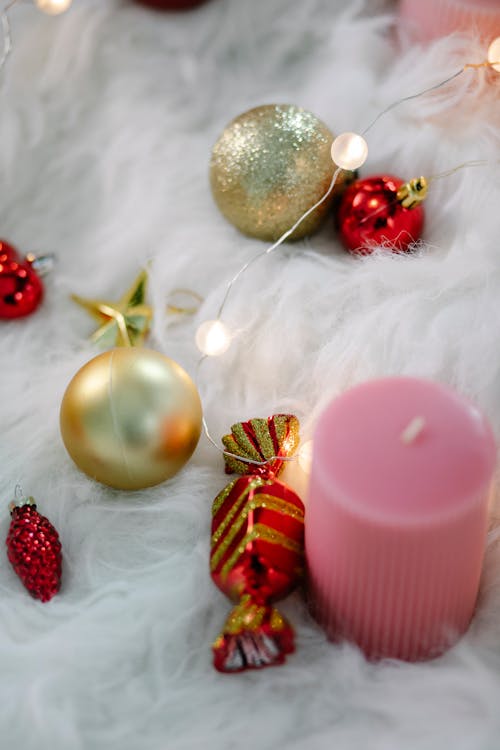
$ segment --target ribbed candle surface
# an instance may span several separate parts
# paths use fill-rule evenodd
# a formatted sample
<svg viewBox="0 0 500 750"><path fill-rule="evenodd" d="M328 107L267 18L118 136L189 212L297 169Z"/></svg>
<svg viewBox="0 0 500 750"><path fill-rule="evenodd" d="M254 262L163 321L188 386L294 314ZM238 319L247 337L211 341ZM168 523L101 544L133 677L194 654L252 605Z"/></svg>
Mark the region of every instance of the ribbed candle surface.
<svg viewBox="0 0 500 750"><path fill-rule="evenodd" d="M306 552L309 572L310 600L313 611L332 639L346 638L356 641L370 657L388 656L409 660L425 659L439 653L467 629L475 608L484 551L489 491L496 458L495 442L489 425L474 406L451 390L431 381L401 377L372 381L351 389L333 402L322 415L316 429L306 522Z"/></svg>
<svg viewBox="0 0 500 750"><path fill-rule="evenodd" d="M428 40L438 37L445 36L456 31L467 32L479 35L487 44L500 34L500 0L401 0L400 7L400 20L403 25L412 30L423 40Z"/></svg>

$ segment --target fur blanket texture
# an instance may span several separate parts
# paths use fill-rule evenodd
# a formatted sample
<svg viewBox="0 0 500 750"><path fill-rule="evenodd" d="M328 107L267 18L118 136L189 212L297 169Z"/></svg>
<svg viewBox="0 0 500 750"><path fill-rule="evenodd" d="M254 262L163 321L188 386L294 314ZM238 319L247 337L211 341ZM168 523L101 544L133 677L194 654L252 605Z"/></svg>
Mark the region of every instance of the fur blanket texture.
<svg viewBox="0 0 500 750"><path fill-rule="evenodd" d="M199 355L193 340L199 323L214 316L229 277L266 245L238 233L216 210L208 184L209 151L225 125L238 114L261 103L294 103L315 112L334 132L361 131L387 104L438 83L466 63L485 59L484 46L474 37L453 35L422 48L396 27L397 5L389 0L213 0L188 13L159 13L128 0L75 0L69 13L50 18L25 1L11 11L13 51L0 82L0 135L1 235L24 252L53 252L57 257L41 309L29 319L0 323L0 458L1 535L7 535L9 501L18 482L59 530L65 548L62 592L47 605L31 600L5 559L0 567L0 750L455 750L500 750L500 556L493 513L478 611L468 634L445 656L427 663L367 662L355 645L329 643L297 592L279 606L297 630L297 649L283 667L228 677L213 671L210 648L231 606L210 580L208 562L212 500L226 482L219 455L203 436L192 459L177 476L156 488L125 494L97 484L78 471L64 450L59 431L59 404L70 378L97 350L89 341L93 321L69 299L70 293L118 300L144 264L150 263L149 300L155 311L149 346L171 356L193 375ZM226 321L241 334L226 355L208 361L200 372L199 387L210 431L217 440L235 421L292 410L301 420L303 438L310 438L317 416L332 397L355 383L384 374L416 374L446 382L475 400L500 436L500 182L499 178L500 76L471 70L432 95L408 102L387 114L369 133L370 155L361 175L388 173L406 178L442 172L470 160L487 160L487 166L465 169L435 183L427 201L425 234L417 255L394 255L381 251L361 261L342 251L331 220L312 238L287 245L254 265L240 281L227 309ZM169 316L165 303L171 290L181 287L195 290L205 300L196 316ZM291 468L287 481L300 485Z"/></svg>

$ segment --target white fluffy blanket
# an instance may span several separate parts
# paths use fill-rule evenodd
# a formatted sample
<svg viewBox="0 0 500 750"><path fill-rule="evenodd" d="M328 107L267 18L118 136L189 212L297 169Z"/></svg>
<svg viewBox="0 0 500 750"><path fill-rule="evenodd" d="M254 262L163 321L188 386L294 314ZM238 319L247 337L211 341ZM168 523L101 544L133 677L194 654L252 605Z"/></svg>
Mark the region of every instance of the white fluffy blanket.
<svg viewBox="0 0 500 750"><path fill-rule="evenodd" d="M220 216L209 193L207 170L211 146L227 121L249 107L268 102L293 102L315 111L336 132L362 129L387 103L429 86L485 54L479 42L458 37L439 41L425 49L396 42L390 4L333 0L213 0L190 14L158 14L124 0L75 0L71 13L51 19L24 3L12 12L14 51L0 87L1 235L23 250L52 251L59 257L41 310L29 320L1 324L0 413L2 536L8 530L7 504L18 481L61 531L65 557L63 589L51 603L42 606L27 595L5 560L0 567L0 747L24 750L299 750L498 750L500 743L500 559L492 529L478 614L466 638L443 658L426 664L368 663L353 645L329 645L297 593L281 607L297 628L297 650L284 667L230 677L214 672L209 648L230 606L210 581L207 565L211 501L226 482L219 456L203 437L194 458L176 478L152 490L127 494L112 491L80 475L63 448L58 427L59 403L71 375L96 352L86 339L93 329L89 317L69 301L69 293L118 299L144 263L152 261L150 297L156 313L150 343L193 372L197 357L193 334L199 322L213 315L229 276L264 246L241 235ZM499 172L500 81L472 71L433 96L401 106L372 129L365 175L387 172L406 178L438 172L470 159L490 159L493 165L461 172L435 184L427 203L426 243L418 257L376 256L357 262L341 250L330 223L318 236L276 252L246 275L228 306L227 321L244 333L227 354L204 367L200 385L206 416L217 439L236 420L292 409L299 415L307 438L323 405L336 393L363 379L390 373L420 374L448 382L476 400L500 432ZM173 287L191 287L206 298L198 317L180 321L165 314L165 299Z"/></svg>

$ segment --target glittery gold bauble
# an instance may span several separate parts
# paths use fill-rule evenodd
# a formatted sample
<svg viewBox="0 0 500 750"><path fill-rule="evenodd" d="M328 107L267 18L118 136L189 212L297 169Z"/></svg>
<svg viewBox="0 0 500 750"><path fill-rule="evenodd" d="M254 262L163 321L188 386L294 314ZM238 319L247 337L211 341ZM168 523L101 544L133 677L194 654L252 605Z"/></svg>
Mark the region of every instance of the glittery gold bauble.
<svg viewBox="0 0 500 750"><path fill-rule="evenodd" d="M196 387L188 375L177 363L158 352L140 348L117 348L98 355L80 369L69 384L62 401L60 417L61 434L68 453L82 471L99 482L118 489L135 490L158 484L171 477L187 462L196 447L201 431L201 403Z"/></svg>
<svg viewBox="0 0 500 750"><path fill-rule="evenodd" d="M233 120L226 128L213 148L210 171L211 186L216 203L225 217L245 234L269 241L275 241L324 195L330 184L335 167L331 158L332 133L314 114L292 105L266 105L252 109ZM301 224L291 238L298 239L314 232L319 226L327 211L332 199L341 192L346 173L341 173L331 199L326 201Z"/></svg>

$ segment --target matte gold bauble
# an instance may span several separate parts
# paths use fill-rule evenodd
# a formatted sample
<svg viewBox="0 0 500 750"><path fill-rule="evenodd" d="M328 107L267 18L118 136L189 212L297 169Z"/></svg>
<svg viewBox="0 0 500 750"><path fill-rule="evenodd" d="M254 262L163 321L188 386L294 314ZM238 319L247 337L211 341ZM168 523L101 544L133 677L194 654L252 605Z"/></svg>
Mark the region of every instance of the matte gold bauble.
<svg viewBox="0 0 500 750"><path fill-rule="evenodd" d="M275 241L327 192L335 167L331 157L332 133L314 114L292 105L264 105L245 112L228 125L213 148L210 170L210 181L215 200L222 214L243 233L264 240ZM314 232L320 225L332 200L342 191L346 173L339 174L337 185L330 199L326 201L299 226L291 238L298 239Z"/></svg>
<svg viewBox="0 0 500 750"><path fill-rule="evenodd" d="M199 441L202 413L200 400L196 387L188 375L177 363L156 351L140 348L117 348L98 355L81 368L70 382L62 401L60 416L61 435L68 452L78 467L89 476L102 483L118 489L135 490L158 484L173 476L189 459Z"/></svg>

